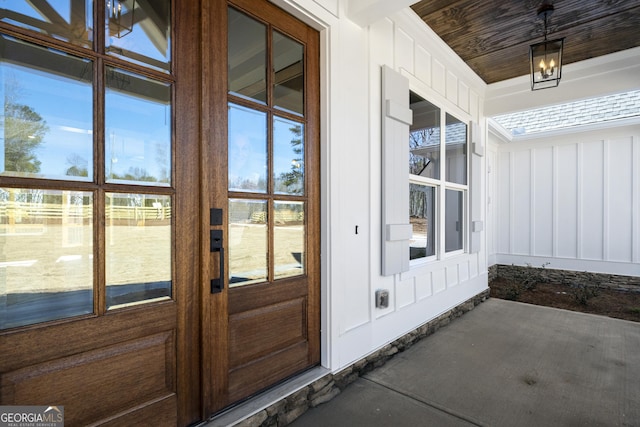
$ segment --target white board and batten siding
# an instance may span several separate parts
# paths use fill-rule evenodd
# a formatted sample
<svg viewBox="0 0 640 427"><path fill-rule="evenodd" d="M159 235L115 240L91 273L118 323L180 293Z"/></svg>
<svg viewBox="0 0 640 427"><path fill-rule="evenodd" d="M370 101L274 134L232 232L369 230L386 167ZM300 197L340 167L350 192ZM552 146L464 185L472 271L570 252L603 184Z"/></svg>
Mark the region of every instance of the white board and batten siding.
<svg viewBox="0 0 640 427"><path fill-rule="evenodd" d="M531 138L525 141L493 144L489 156L495 167L490 174L488 187L497 193L489 205L495 237L489 245L491 263L523 265L529 263L535 267L547 262L551 268L640 276L640 125L627 125L623 126Z"/></svg>
<svg viewBox="0 0 640 427"><path fill-rule="evenodd" d="M475 233L477 252L469 253L471 245L471 220L481 223L484 219L484 157L472 155L470 145L467 156L472 163L469 188L480 196L468 202L478 204L472 213L468 208L466 253L420 264L405 264L398 270L385 272L383 262L389 257L383 253L386 242L402 247L408 220L408 161L397 167L397 176L406 181L407 203L384 202L391 187L383 174L385 161L383 145L385 128L383 120L392 120L395 127L403 120L389 119L385 111L387 104L383 96L382 67L404 76L410 89L465 122L482 122L482 83L456 58L451 59L441 41L433 39L412 12L399 12L357 30L348 22L340 33L341 42L349 33L366 40L366 45L342 44L338 47L347 63L342 65L344 70L360 69L363 63L351 64L354 58L368 57L368 91L362 99L361 84L342 88L349 95L341 94L340 99L349 101L333 109L332 124L344 121L355 108L368 111L367 123L356 141L350 139L349 144L357 144L361 159L367 160L360 172L351 174L359 183L362 177L367 181L369 203L362 203L361 197L351 200L341 199L340 212L350 212L349 216L333 217L333 224L342 224L341 229L353 231L353 223L342 223L351 216L352 220L368 220L367 272L350 270L349 261L355 254L339 247L341 237L332 235L333 259L345 269L332 268L331 285L335 297L331 301L342 305L342 310L332 312L337 323L334 328L332 367L344 367L425 323L487 288L486 255L483 230ZM389 308L375 308L375 292L379 289L388 290L390 295ZM340 182L341 192L348 194L354 183L351 178ZM343 148L331 145L332 158L343 152ZM332 137L339 138L338 129L331 131ZM352 53L344 50L345 45L353 48ZM408 140L404 157L408 156ZM405 96L408 103L408 91Z"/></svg>

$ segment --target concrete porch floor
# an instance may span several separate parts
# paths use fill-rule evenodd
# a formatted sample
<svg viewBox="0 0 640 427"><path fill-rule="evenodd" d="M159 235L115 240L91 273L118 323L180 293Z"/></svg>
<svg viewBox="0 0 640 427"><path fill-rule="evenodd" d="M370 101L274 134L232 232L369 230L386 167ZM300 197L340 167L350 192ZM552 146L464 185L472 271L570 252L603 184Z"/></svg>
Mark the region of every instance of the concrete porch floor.
<svg viewBox="0 0 640 427"><path fill-rule="evenodd" d="M323 426L509 426L640 426L640 323L495 299L490 299L470 312L396 356L384 365L354 382L331 401L308 411L290 425L296 427Z"/></svg>

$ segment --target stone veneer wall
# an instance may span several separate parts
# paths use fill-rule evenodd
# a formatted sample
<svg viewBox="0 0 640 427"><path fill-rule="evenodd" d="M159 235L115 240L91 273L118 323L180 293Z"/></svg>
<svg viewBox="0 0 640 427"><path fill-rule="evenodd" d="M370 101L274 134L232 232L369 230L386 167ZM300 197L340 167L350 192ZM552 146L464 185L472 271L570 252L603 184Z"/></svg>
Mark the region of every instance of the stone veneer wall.
<svg viewBox="0 0 640 427"><path fill-rule="evenodd" d="M498 277L498 266L496 263L488 268L488 282L490 283Z"/></svg>
<svg viewBox="0 0 640 427"><path fill-rule="evenodd" d="M611 289L634 292L640 292L640 277L575 271L533 267L533 266L495 265L489 268L489 284L494 278L499 277L507 279L512 279L520 277L524 275L534 275L536 280L569 285L573 284L598 286ZM496 276L492 278L490 270L496 266Z"/></svg>
<svg viewBox="0 0 640 427"><path fill-rule="evenodd" d="M328 375L307 386L235 425L237 427L279 427L288 425L308 410L332 399L353 382L363 375L384 364L396 354L404 351L420 340L432 334L442 327L446 326L453 320L461 316L489 298L489 291L488 289L418 328L399 338L372 354L337 373Z"/></svg>

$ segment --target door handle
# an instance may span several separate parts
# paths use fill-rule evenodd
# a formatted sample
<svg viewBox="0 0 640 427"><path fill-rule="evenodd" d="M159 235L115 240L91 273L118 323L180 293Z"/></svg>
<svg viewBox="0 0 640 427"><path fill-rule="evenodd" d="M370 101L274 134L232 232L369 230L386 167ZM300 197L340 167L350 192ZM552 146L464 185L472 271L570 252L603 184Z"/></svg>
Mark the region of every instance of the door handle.
<svg viewBox="0 0 640 427"><path fill-rule="evenodd" d="M224 255L223 238L223 234L222 230L210 230L210 252L219 252L219 277L211 280L210 286L210 290L211 294L220 293L224 288L224 277L225 279L224 270Z"/></svg>

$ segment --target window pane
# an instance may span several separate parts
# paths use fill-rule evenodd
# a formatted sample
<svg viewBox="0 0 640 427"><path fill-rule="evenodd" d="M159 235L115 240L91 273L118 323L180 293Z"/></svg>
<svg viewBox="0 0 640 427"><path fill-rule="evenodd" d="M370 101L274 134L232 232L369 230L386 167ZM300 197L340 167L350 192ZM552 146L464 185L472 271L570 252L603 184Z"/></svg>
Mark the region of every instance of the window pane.
<svg viewBox="0 0 640 427"><path fill-rule="evenodd" d="M229 7L228 12L228 89L231 93L265 103L267 102L266 87L266 26L238 11Z"/></svg>
<svg viewBox="0 0 640 427"><path fill-rule="evenodd" d="M170 63L170 37L171 31L170 22L170 0L141 1L127 0L106 0L105 26L106 35L105 40L107 53L133 62L167 72L171 70Z"/></svg>
<svg viewBox="0 0 640 427"><path fill-rule="evenodd" d="M449 252L463 249L464 215L464 201L463 192L461 191L447 189L445 196L445 251Z"/></svg>
<svg viewBox="0 0 640 427"><path fill-rule="evenodd" d="M229 191L245 191L265 193L267 189L267 122L265 113L236 105L230 103L228 121L228 157Z"/></svg>
<svg viewBox="0 0 640 427"><path fill-rule="evenodd" d="M412 92L410 92L410 107L413 113L413 123L410 128L409 153L409 162L410 174L436 179L440 179L440 109Z"/></svg>
<svg viewBox="0 0 640 427"><path fill-rule="evenodd" d="M278 202L277 200L274 204L274 241L275 263L275 279L301 275L305 273L304 269L305 243L304 208L304 202Z"/></svg>
<svg viewBox="0 0 640 427"><path fill-rule="evenodd" d="M171 85L151 80L138 75L107 66L107 85L105 99L105 169L107 182L120 183L130 183L160 186L169 186L171 174Z"/></svg>
<svg viewBox="0 0 640 427"><path fill-rule="evenodd" d="M0 19L4 22L43 33L73 44L91 48L91 42L93 38L93 2L89 0L73 0L42 1L6 0L0 2Z"/></svg>
<svg viewBox="0 0 640 427"><path fill-rule="evenodd" d="M93 313L93 196L87 192L7 188L1 188L0 193L0 330L85 314Z"/></svg>
<svg viewBox="0 0 640 427"><path fill-rule="evenodd" d="M461 184L467 184L467 125L449 114L446 114L446 166L446 181Z"/></svg>
<svg viewBox="0 0 640 427"><path fill-rule="evenodd" d="M274 30L273 34L274 90L274 106L299 114L304 114L304 49L302 44Z"/></svg>
<svg viewBox="0 0 640 427"><path fill-rule="evenodd" d="M434 187L410 183L410 222L412 226L412 237L410 241L410 259L417 259L435 255L435 189Z"/></svg>
<svg viewBox="0 0 640 427"><path fill-rule="evenodd" d="M105 235L105 254L107 290L106 295L108 310L142 303L169 299L171 295L172 278L171 227L172 206L170 197L163 195L107 193L105 201L105 218L106 222Z"/></svg>
<svg viewBox="0 0 640 427"><path fill-rule="evenodd" d="M304 194L304 127L302 124L281 118L275 116L273 128L274 147L273 149L274 191L279 194L293 194L300 195Z"/></svg>
<svg viewBox="0 0 640 427"><path fill-rule="evenodd" d="M266 281L267 277L267 202L262 200L229 199L229 283L230 287Z"/></svg>
<svg viewBox="0 0 640 427"><path fill-rule="evenodd" d="M0 36L0 98L4 104L3 118L0 122L0 175L88 181L93 180L93 139L92 62L57 51L43 48L8 37Z"/></svg>

